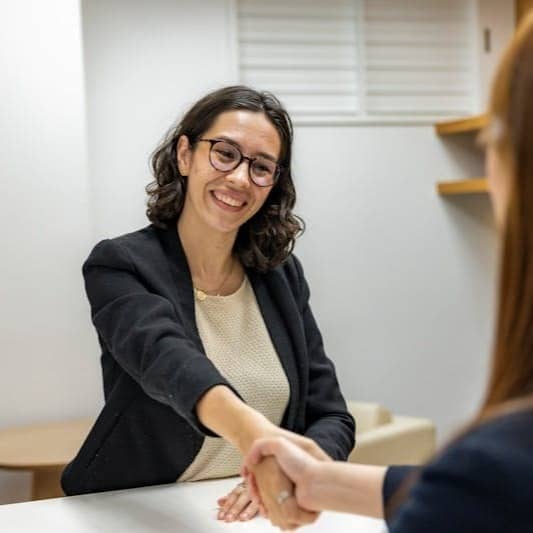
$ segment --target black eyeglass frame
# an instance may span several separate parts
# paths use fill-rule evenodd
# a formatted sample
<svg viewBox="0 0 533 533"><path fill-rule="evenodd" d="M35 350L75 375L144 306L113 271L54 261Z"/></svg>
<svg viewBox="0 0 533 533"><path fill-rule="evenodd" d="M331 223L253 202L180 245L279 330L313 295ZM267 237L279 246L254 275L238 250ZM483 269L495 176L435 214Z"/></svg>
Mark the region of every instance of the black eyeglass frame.
<svg viewBox="0 0 533 533"><path fill-rule="evenodd" d="M271 160L276 166L276 169L274 174L272 183L264 185L256 182L252 175L251 169L254 161L259 160L264 160L268 158L249 157L244 155L239 147L226 139L219 139L197 138L195 142L206 142L210 143L209 160L212 167L219 172L230 172L236 169L242 163L243 159L248 161L248 175L251 181L258 187L273 187L279 179L283 167L276 162ZM235 148L240 155L240 158L233 168L227 170L223 170L216 167L212 160L211 156L214 145L222 142L228 144Z"/></svg>

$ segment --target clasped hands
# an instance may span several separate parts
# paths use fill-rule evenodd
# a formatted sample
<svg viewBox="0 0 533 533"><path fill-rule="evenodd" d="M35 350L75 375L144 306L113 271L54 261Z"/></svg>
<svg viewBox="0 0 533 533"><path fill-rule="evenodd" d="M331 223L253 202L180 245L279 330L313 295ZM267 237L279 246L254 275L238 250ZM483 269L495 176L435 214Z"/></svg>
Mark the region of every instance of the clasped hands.
<svg viewBox="0 0 533 533"><path fill-rule="evenodd" d="M312 523L318 518L319 512L313 505L312 496L306 478L312 465L319 461L331 461L330 457L311 439L277 428L276 434L255 440L245 455L241 474L245 480L226 496L218 500L219 508L218 518L225 521L248 520L254 517L258 512L269 519L273 525L283 530L291 530L303 525Z"/></svg>

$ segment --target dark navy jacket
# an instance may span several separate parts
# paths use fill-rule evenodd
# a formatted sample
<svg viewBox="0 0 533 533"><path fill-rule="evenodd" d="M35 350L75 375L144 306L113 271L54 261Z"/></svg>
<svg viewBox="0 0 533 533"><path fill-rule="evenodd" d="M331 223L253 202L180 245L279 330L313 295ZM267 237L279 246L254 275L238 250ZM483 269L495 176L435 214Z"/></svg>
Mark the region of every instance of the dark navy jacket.
<svg viewBox="0 0 533 533"><path fill-rule="evenodd" d="M533 533L533 414L530 410L504 416L483 424L453 443L433 462L418 472L418 480L409 492L407 498L394 514L387 519L390 533ZM392 496L407 475L417 475L410 467L390 467L387 472L383 493L385 506L389 503Z"/></svg>
<svg viewBox="0 0 533 533"><path fill-rule="evenodd" d="M195 406L205 391L218 384L231 385L206 356L196 327L191 276L175 225L166 230L151 225L139 231L99 243L82 266L93 320L101 344L105 406L78 454L63 472L62 485L67 495L174 482L188 466L200 449L205 435L214 436L196 417ZM299 261L291 255L283 264L265 274L247 271L266 325L290 384L290 398L281 426L312 438L335 459L345 461L354 444L355 425L340 392L333 364L325 355L321 336L308 303L309 291Z"/></svg>

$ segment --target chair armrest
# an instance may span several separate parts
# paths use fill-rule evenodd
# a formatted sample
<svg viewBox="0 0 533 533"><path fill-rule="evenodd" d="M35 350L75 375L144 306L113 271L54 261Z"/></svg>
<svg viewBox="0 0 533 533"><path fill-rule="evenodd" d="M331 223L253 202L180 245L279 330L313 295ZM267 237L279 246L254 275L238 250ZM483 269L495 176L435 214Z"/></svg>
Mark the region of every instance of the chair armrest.
<svg viewBox="0 0 533 533"><path fill-rule="evenodd" d="M356 446L350 455L348 461L352 462L379 465L404 464L421 464L425 462L434 454L436 445L436 435L434 423L427 419L403 416L393 416L391 422L366 431L356 437Z"/></svg>
<svg viewBox="0 0 533 533"><path fill-rule="evenodd" d="M356 420L356 428L358 433L362 433L381 425L392 422L392 413L380 404L369 402L358 402L348 401L347 406L348 410Z"/></svg>

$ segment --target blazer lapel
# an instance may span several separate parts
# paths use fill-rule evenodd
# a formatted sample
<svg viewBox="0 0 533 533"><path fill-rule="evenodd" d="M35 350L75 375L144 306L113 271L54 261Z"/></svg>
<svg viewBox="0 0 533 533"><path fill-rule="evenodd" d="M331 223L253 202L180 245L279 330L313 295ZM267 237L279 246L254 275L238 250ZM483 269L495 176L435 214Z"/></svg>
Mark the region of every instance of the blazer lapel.
<svg viewBox="0 0 533 533"><path fill-rule="evenodd" d="M176 311L194 334L195 340L200 348L204 351L198 331L195 318L194 294L192 280L190 271L184 251L177 231L175 222L170 222L168 229L155 228L163 247L166 256L168 269L172 282L172 290L177 304Z"/></svg>

